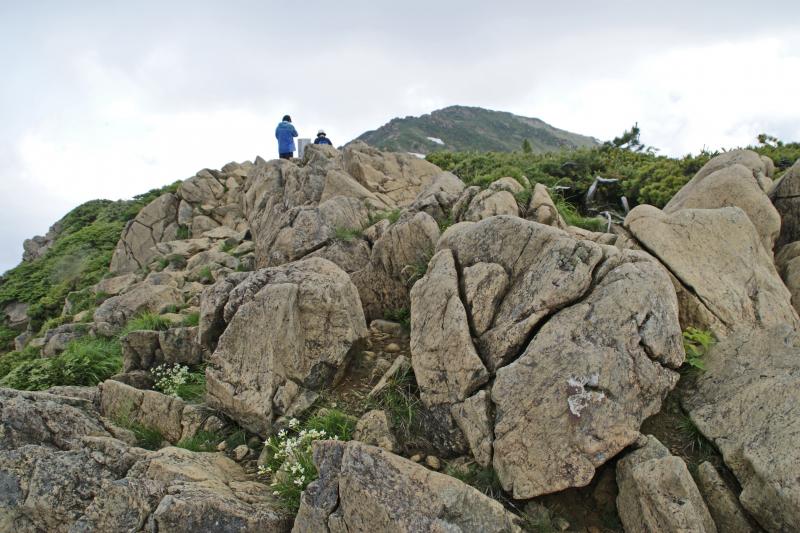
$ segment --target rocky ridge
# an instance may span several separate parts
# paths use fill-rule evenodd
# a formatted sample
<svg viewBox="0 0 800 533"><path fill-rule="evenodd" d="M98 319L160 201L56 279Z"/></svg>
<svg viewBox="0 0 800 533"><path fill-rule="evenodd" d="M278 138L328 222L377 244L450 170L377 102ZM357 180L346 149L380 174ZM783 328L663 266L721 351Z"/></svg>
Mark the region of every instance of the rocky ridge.
<svg viewBox="0 0 800 533"><path fill-rule="evenodd" d="M791 226L797 165L774 184L772 162L747 151L732 151L709 161L663 210L639 205L610 233L593 233L566 225L544 187L505 177L484 188L471 187L423 160L354 143L342 150L311 146L302 161L262 160L202 171L146 206L124 229L110 265L111 274L93 289L105 298L87 322L63 324L39 338L19 339L52 358L77 338L121 336L123 371L96 387L57 387L43 393L0 389L0 528L24 531L520 531L535 526L537 501L608 482L615 497L605 501L622 525L583 524L583 531L790 531L800 520L800 485L792 451L798 425L796 376L800 364L793 266L800 238ZM264 440L292 430L296 421L339 406L359 418L351 441L317 439L312 448L317 480L305 480L295 516L272 492L285 473L256 470L271 460L268 446L256 460ZM719 461L692 472L683 458L640 430L645 420L659 413L669 394L676 395L694 425L718 452ZM187 400L153 389L158 367L180 364L204 371L206 388L200 400ZM704 356L704 371L687 372L682 332L689 326L712 332L720 341ZM174 445L232 426L250 439L219 451L195 452ZM461 481L476 471L494 472L498 486L489 496ZM161 314L166 330L128 329L142 313ZM137 446L140 428L156 429L161 440L152 451ZM398 401L415 416L397 416Z"/></svg>

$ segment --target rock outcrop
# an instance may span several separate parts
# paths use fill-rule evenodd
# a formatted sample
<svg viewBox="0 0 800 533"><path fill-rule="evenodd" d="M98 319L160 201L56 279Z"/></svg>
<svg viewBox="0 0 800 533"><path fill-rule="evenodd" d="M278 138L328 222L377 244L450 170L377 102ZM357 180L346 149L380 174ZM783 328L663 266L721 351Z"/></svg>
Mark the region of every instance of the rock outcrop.
<svg viewBox="0 0 800 533"><path fill-rule="evenodd" d="M518 498L527 498L589 483L596 469L638 438L638 429L645 417L657 412L666 393L676 384L683 357L675 294L666 271L645 254L603 246L575 238L561 230L515 217L492 217L477 223L461 223L450 228L440 239L426 276L412 288L411 360L425 405L450 409L440 423L460 426L476 459L484 465L491 459L504 488ZM493 373L497 374L490 390L478 392Z"/></svg>
<svg viewBox="0 0 800 533"><path fill-rule="evenodd" d="M726 207L718 209L684 209L669 215L651 206L644 205L633 209L626 219L625 225L641 246L656 257L673 274L679 293L682 324L712 330L720 336L740 327L769 326L785 323L795 326L800 324L797 314L792 307L790 294L779 277L769 253L764 249L761 239L746 213L737 207Z"/></svg>
<svg viewBox="0 0 800 533"><path fill-rule="evenodd" d="M664 213L671 214L684 209L713 209L730 206L738 207L744 211L757 230L765 251L771 253L781 227L781 217L766 194L771 185L770 170L757 153L747 150L737 150L719 155L708 162L664 207Z"/></svg>
<svg viewBox="0 0 800 533"><path fill-rule="evenodd" d="M210 360L206 373L209 404L223 411L249 430L267 436L274 418L287 413L273 407L273 399L282 396L282 390L293 385L296 397L302 390L316 391L338 381L351 356L368 332L356 289L345 272L325 259L311 258L279 267L263 269L253 273L232 290L225 303L224 318L227 325Z"/></svg>
<svg viewBox="0 0 800 533"><path fill-rule="evenodd" d="M319 479L310 485L303 494L300 509L292 531L296 533L315 533L321 531L379 531L383 532L430 531L444 532L448 531L517 532L521 531L516 518L495 501L473 488L451 477L431 471L422 466L378 448L355 442L324 441L314 445L314 460L320 474Z"/></svg>
<svg viewBox="0 0 800 533"><path fill-rule="evenodd" d="M743 506L767 531L791 531L800 521L800 457L795 443L800 430L800 338L793 328L784 325L762 330L741 330L720 341L704 356L706 369L682 401L699 430L718 447L727 465L736 476L743 488L739 498Z"/></svg>
<svg viewBox="0 0 800 533"><path fill-rule="evenodd" d="M703 533L716 533L718 530L706 505L683 460L670 454L666 448L652 436L648 436L644 446L621 459L617 466L617 483L619 487L619 495L617 499L618 510L626 533L649 533L659 531L679 531Z"/></svg>
<svg viewBox="0 0 800 533"><path fill-rule="evenodd" d="M788 244L800 240L800 159L791 166L775 184L769 193L770 197L781 217L781 231L776 243L777 250Z"/></svg>

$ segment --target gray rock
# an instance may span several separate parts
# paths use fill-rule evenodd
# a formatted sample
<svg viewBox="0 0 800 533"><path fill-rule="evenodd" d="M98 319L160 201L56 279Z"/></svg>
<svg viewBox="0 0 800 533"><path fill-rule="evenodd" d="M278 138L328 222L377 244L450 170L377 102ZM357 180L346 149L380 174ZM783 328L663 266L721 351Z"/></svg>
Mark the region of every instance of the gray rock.
<svg viewBox="0 0 800 533"><path fill-rule="evenodd" d="M280 267L263 269L253 273L229 293L222 317L228 324L211 358L206 372L208 401L210 405L223 411L249 430L264 436L268 433L273 417L272 399L280 386L291 380L310 390L317 391L339 379L354 350L359 349L360 341L368 335L356 290L346 273L330 262L320 258L311 258Z"/></svg>
<svg viewBox="0 0 800 533"><path fill-rule="evenodd" d="M179 201L178 197L170 193L166 193L154 200L142 209L134 219L127 224L113 254L110 267L111 272L125 273L136 271L147 265L157 252L155 247L157 243L174 240L177 235L177 212Z"/></svg>
<svg viewBox="0 0 800 533"><path fill-rule="evenodd" d="M395 453L400 452L400 446L391 429L391 424L388 416L386 412L382 410L371 410L364 414L358 421L354 435L354 439L363 443L379 447Z"/></svg>
<svg viewBox="0 0 800 533"><path fill-rule="evenodd" d="M780 215L782 223L780 234L776 243L776 248L779 249L789 243L800 240L800 159L791 168L786 171L780 179L776 181L769 195Z"/></svg>
<svg viewBox="0 0 800 533"><path fill-rule="evenodd" d="M473 488L452 477L433 472L422 466L378 448L355 442L324 441L314 444L314 459L320 474L319 479L308 486L301 497L301 505L293 529L295 533L327 531L371 531L394 532L417 531L454 531L513 532L521 531L517 518L504 509L500 504Z"/></svg>
<svg viewBox="0 0 800 533"><path fill-rule="evenodd" d="M705 501L719 531L727 533L754 533L758 530L751 526L743 509L737 498L727 486L711 463L705 462L699 465L697 472L697 485Z"/></svg>
<svg viewBox="0 0 800 533"><path fill-rule="evenodd" d="M720 341L704 357L706 371L701 374L692 390L681 401L699 430L718 447L727 465L738 479L743 489L738 498L746 510L768 531L791 531L800 521L800 453L794 444L800 431L800 339L793 328L785 325L761 330L741 330Z"/></svg>
<svg viewBox="0 0 800 533"><path fill-rule="evenodd" d="M491 403L489 395L486 391L482 390L461 403L451 406L451 413L453 418L463 433L469 445L472 454L478 464L484 467L490 466L492 462L493 430L493 417L491 411Z"/></svg>
<svg viewBox="0 0 800 533"><path fill-rule="evenodd" d="M649 533L657 531L681 531L703 533L716 533L717 529L699 491L682 459L671 455L667 449L651 435L644 447L629 454L618 462L617 469L617 481L619 488L619 494L617 498L617 508L626 533Z"/></svg>

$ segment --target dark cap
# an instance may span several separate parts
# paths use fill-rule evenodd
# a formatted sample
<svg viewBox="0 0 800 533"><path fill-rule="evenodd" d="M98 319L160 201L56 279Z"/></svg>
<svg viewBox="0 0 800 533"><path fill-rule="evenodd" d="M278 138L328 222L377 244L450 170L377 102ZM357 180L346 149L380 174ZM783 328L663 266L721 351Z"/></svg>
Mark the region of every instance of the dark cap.
<svg viewBox="0 0 800 533"><path fill-rule="evenodd" d="M291 117L289 115L285 115L282 120L287 122L291 122Z"/></svg>

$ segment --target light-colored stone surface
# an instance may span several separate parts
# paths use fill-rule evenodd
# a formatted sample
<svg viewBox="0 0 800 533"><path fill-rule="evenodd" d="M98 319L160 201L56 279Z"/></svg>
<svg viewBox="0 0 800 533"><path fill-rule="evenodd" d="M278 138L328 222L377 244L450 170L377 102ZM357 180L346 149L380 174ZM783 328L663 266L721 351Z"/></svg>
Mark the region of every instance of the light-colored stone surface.
<svg viewBox="0 0 800 533"><path fill-rule="evenodd" d="M459 295L458 278L452 253L448 250L442 250L431 259L427 273L411 290L411 358L422 401L428 407L445 404L450 405L463 401L488 379L489 375L472 343L466 311Z"/></svg>
<svg viewBox="0 0 800 533"><path fill-rule="evenodd" d="M387 227L372 248L369 264L361 271L353 273L352 278L358 289L365 315L370 320L382 317L388 311L408 308L410 286L425 268L427 261L431 256L439 236L439 229L435 220L425 212L416 213L406 212L395 223Z"/></svg>
<svg viewBox="0 0 800 533"><path fill-rule="evenodd" d="M768 194L780 214L782 222L780 234L776 243L777 250L792 242L800 240L800 158L782 176L774 185Z"/></svg>
<svg viewBox="0 0 800 533"><path fill-rule="evenodd" d="M367 336L367 328L356 290L346 273L330 262L319 258L310 258L280 267L264 269L253 273L229 293L223 318L228 324L210 360L206 373L209 404L223 411L249 430L262 435L268 434L273 418L272 399L280 386L291 380L310 390L318 390L337 381L355 349L359 349L360 340Z"/></svg>
<svg viewBox="0 0 800 533"><path fill-rule="evenodd" d="M358 421L354 434L354 439L363 443L379 447L395 453L400 452L400 447L398 442L392 431L390 421L386 412L382 410L371 410L364 414Z"/></svg>
<svg viewBox="0 0 800 533"><path fill-rule="evenodd" d="M465 268L463 272L463 282L466 307L470 314L474 331L477 336L482 335L491 327L495 312L508 287L509 279L503 267L495 263L485 263L481 262Z"/></svg>
<svg viewBox="0 0 800 533"><path fill-rule="evenodd" d="M432 181L420 191L414 201L409 207L410 211L426 212L436 220L441 221L448 220L451 216L451 211L453 206L458 199L465 188L465 184L456 176L449 172L443 172L433 177Z"/></svg>
<svg viewBox="0 0 800 533"><path fill-rule="evenodd" d="M792 531L800 521L800 450L796 445L800 429L800 339L793 329L785 325L762 330L742 330L720 341L704 357L706 371L699 376L694 388L681 400L692 420L704 435L716 445L722 454L726 464L738 479L743 489L739 498L744 507L767 531Z"/></svg>
<svg viewBox="0 0 800 533"><path fill-rule="evenodd" d="M653 436L649 436L644 447L632 452L618 462L616 471L619 494L617 498L617 508L626 533L680 532L707 533L716 533L717 529L706 505L683 460L669 454L668 450Z"/></svg>
<svg viewBox="0 0 800 533"><path fill-rule="evenodd" d="M484 467L490 466L492 461L493 429L493 417L491 411L491 403L489 395L486 391L482 390L461 403L451 406L451 413L456 423L463 433L469 445L472 454L478 464Z"/></svg>
<svg viewBox="0 0 800 533"><path fill-rule="evenodd" d="M739 163L733 163L727 166L720 166L718 170L708 173L704 169L718 166L713 159L698 174L701 178L695 177L680 190L663 209L665 213L670 214L683 209L713 209L730 206L739 207L745 212L758 231L764 249L771 253L781 226L781 218L758 180L759 176L764 177L763 169L755 171ZM729 156L724 154L717 158Z"/></svg>
<svg viewBox="0 0 800 533"><path fill-rule="evenodd" d="M157 243L174 240L178 234L177 213L179 198L174 194L166 193L143 208L134 219L127 224L113 254L110 267L111 272L126 273L136 271L147 265L157 252L155 248Z"/></svg>
<svg viewBox="0 0 800 533"><path fill-rule="evenodd" d="M489 188L479 192L473 197L465 211L458 220L476 222L493 216L502 215L519 216L519 207L513 194L505 189L493 189Z"/></svg>
<svg viewBox="0 0 800 533"><path fill-rule="evenodd" d="M631 210L624 224L643 247L661 261L685 289L683 296L687 299L681 302L681 313L695 316L694 326L724 335L729 331L742 327L765 326L787 323L798 327L800 320L791 305L790 294L780 279L769 254L764 250L757 232L744 211L736 207L709 210L701 209L685 209L672 214L667 214L651 206L643 205Z"/></svg>
<svg viewBox="0 0 800 533"><path fill-rule="evenodd" d="M712 464L704 461L697 469L697 486L704 499L717 527L718 531L726 533L753 533L757 531L749 522L737 498L728 487Z"/></svg>
<svg viewBox="0 0 800 533"><path fill-rule="evenodd" d="M296 533L316 533L322 531L354 531L397 533L412 531L427 532L521 532L516 518L498 503L475 489L449 476L435 472L384 450L354 441L349 442L325 441L314 444L314 459L321 476L304 491L299 512L292 531Z"/></svg>
<svg viewBox="0 0 800 533"><path fill-rule="evenodd" d="M598 273L599 282L581 302L561 311L548 320L529 344L522 357L498 371L492 390L492 399L496 408L494 466L505 489L518 498L528 498L590 483L597 468L636 440L643 420L659 411L662 400L678 381L677 369L683 362L684 356L675 295L668 277L660 266L652 262L623 262L617 266L603 265L608 271Z"/></svg>
<svg viewBox="0 0 800 533"><path fill-rule="evenodd" d="M114 334L132 318L143 312L159 313L172 305L178 305L183 303L183 297L180 291L175 287L166 285L153 285L146 282L142 282L137 284L124 293L108 299L99 306L94 314L94 322L99 323L107 323Z"/></svg>
<svg viewBox="0 0 800 533"><path fill-rule="evenodd" d="M533 329L547 316L581 297L591 285L593 272L604 256L601 247L588 241L578 241L563 231L515 217L503 216L484 220L475 224L463 223L452 226L442 236L437 244L437 250L451 249L461 269L466 269L479 263L494 263L500 265L509 277L509 286L494 313L493 326L479 337L478 348L490 371L499 368L518 356Z"/></svg>
<svg viewBox="0 0 800 533"><path fill-rule="evenodd" d="M182 426L181 422L185 403L180 399L150 390L141 390L113 380L106 380L101 387L100 405L102 414L109 419L127 423L138 423L148 428L156 428L170 443L177 443L182 437Z"/></svg>
<svg viewBox="0 0 800 533"><path fill-rule="evenodd" d="M567 229L567 224L560 215L545 185L538 183L533 186L531 198L527 207L526 218L539 223L564 229Z"/></svg>

